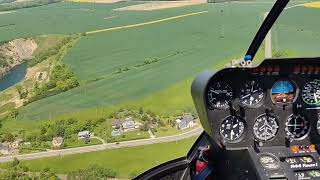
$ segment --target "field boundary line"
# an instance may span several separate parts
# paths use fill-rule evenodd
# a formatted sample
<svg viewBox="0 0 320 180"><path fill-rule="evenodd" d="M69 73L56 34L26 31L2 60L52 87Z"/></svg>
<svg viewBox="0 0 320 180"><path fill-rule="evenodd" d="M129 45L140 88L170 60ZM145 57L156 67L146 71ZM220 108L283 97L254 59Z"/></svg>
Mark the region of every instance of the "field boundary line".
<svg viewBox="0 0 320 180"><path fill-rule="evenodd" d="M208 11L198 11L200 12L195 12L181 15L169 17L167 18L155 20L141 23L127 25L115 27L103 29L92 31L86 32L86 34L93 34L102 32L118 30L123 29L125 29L137 27L148 25L149 25L162 22L168 21L176 19L184 18L185 17L197 15L201 14L208 13Z"/></svg>

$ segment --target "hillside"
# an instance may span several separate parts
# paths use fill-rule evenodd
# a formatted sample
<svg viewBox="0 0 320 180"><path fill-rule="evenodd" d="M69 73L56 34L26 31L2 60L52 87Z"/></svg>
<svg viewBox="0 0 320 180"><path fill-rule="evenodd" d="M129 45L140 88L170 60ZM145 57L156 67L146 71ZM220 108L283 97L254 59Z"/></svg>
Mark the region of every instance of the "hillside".
<svg viewBox="0 0 320 180"><path fill-rule="evenodd" d="M16 39L3 44L0 47L0 78L13 68L15 66L22 63L25 60L32 59L33 52L37 49L37 45L35 41L31 39Z"/></svg>

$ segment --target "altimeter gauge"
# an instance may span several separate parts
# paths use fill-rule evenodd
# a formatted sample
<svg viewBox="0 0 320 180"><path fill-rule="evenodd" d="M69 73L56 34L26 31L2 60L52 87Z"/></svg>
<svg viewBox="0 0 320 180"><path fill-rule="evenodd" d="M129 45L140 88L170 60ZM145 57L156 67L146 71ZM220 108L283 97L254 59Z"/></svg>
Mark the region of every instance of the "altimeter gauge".
<svg viewBox="0 0 320 180"><path fill-rule="evenodd" d="M302 93L302 99L306 104L313 105L318 105L320 102L320 80L315 79L313 80L308 82L303 86Z"/></svg>
<svg viewBox="0 0 320 180"><path fill-rule="evenodd" d="M309 131L310 128L309 121L306 120L303 116L299 115L290 115L286 122L286 126L285 130L286 130L287 137L299 140L305 137Z"/></svg>
<svg viewBox="0 0 320 180"><path fill-rule="evenodd" d="M230 115L224 119L220 127L220 134L224 141L231 143L235 143L240 141L242 136L243 136L245 127L244 120L238 116Z"/></svg>
<svg viewBox="0 0 320 180"><path fill-rule="evenodd" d="M255 122L253 128L254 135L256 139L260 141L265 141L263 142L270 140L276 136L279 127L278 124L276 117L273 116L268 114L263 114L258 117Z"/></svg>
<svg viewBox="0 0 320 180"><path fill-rule="evenodd" d="M251 81L249 81L245 82L240 91L240 102L244 105L250 108L254 108L259 106L263 104L262 103L264 98L264 91L261 84L257 81L253 80Z"/></svg>
<svg viewBox="0 0 320 180"><path fill-rule="evenodd" d="M216 82L211 86L209 87L208 94L208 101L211 107L212 108L221 109L225 109L229 108L229 103L233 97L233 91L230 85L225 82L221 81L217 82Z"/></svg>

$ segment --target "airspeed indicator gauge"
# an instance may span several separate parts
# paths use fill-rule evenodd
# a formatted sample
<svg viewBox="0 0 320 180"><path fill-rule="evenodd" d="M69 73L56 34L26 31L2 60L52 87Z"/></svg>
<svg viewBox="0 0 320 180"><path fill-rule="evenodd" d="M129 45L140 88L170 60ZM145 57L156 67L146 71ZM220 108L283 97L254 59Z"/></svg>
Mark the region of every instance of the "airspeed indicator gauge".
<svg viewBox="0 0 320 180"><path fill-rule="evenodd" d="M238 116L230 115L224 119L220 127L220 134L224 141L231 143L235 143L240 141L242 136L244 133L245 125L243 119Z"/></svg>
<svg viewBox="0 0 320 180"><path fill-rule="evenodd" d="M276 136L279 127L278 124L276 117L273 116L268 114L263 114L258 117L255 122L253 128L254 135L256 139L260 141L265 141L263 142L270 140Z"/></svg>
<svg viewBox="0 0 320 180"><path fill-rule="evenodd" d="M261 85L258 81L253 80L251 81L247 81L242 87L240 91L240 102L244 105L250 108L254 108L257 107L262 104L264 97L264 93L263 89Z"/></svg>

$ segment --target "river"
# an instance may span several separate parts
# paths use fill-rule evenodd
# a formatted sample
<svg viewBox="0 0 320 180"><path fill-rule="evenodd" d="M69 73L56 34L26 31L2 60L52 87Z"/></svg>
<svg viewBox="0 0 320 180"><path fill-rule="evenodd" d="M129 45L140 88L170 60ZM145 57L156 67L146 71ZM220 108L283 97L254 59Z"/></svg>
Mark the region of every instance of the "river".
<svg viewBox="0 0 320 180"><path fill-rule="evenodd" d="M21 64L16 66L9 71L5 76L0 79L0 91L1 91L15 85L17 83L24 79L25 76L27 71L27 63L23 63Z"/></svg>

